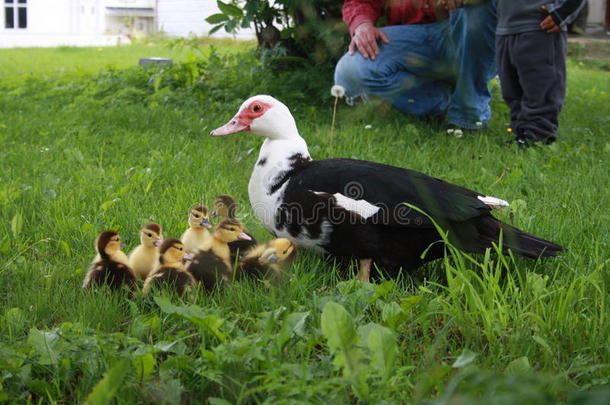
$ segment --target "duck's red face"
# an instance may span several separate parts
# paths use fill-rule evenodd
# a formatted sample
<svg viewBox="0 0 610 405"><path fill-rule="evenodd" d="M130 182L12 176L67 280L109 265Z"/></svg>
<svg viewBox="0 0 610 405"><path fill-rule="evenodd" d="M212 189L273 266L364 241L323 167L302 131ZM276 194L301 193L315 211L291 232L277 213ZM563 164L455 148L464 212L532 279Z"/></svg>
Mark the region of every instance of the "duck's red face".
<svg viewBox="0 0 610 405"><path fill-rule="evenodd" d="M243 131L250 131L252 122L265 114L271 107L271 105L259 100L254 100L240 110L237 115L232 118L228 123L210 132L210 136L218 136L231 134Z"/></svg>

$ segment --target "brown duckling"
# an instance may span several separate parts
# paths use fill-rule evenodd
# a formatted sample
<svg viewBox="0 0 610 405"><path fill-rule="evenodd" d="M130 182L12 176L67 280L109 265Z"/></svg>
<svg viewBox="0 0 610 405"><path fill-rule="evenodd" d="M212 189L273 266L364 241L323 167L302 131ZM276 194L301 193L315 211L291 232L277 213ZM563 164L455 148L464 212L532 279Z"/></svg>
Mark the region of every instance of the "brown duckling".
<svg viewBox="0 0 610 405"><path fill-rule="evenodd" d="M276 238L264 244L259 245L250 251L239 263L239 274L240 278L244 278L248 277L265 280L276 281L282 281L287 269L293 261L296 255L296 245L289 240L284 238Z"/></svg>
<svg viewBox="0 0 610 405"><path fill-rule="evenodd" d="M157 267L159 258L159 247L162 242L162 234L161 227L155 223L150 223L145 225L139 233L141 244L136 247L129 255L129 266L132 268L136 275L142 279L146 279L149 274Z"/></svg>
<svg viewBox="0 0 610 405"><path fill-rule="evenodd" d="M152 288L164 285L168 285L177 292L178 296L182 296L190 290L195 281L192 275L185 268L184 262L192 259L192 256L186 252L183 244L178 239L170 238L164 241L159 250L159 265L146 279L143 290L144 293L149 293Z"/></svg>
<svg viewBox="0 0 610 405"><path fill-rule="evenodd" d="M232 263L228 243L238 240L248 240L251 238L244 231L243 225L238 221L234 219L226 219L216 226L216 228L212 235L209 245L195 254L187 269L194 277L197 281L201 282L206 290L213 290L217 285L229 283L233 278Z"/></svg>
<svg viewBox="0 0 610 405"><path fill-rule="evenodd" d="M185 248L188 253L196 253L198 249L200 249L208 244L210 239L210 232L207 230L212 227L212 226L209 220L209 215L208 208L202 205L196 205L191 208L188 219L189 227L180 238Z"/></svg>
<svg viewBox="0 0 610 405"><path fill-rule="evenodd" d="M227 194L223 194L216 197L214 201L214 209L211 214L213 218L218 216L223 218L236 219L237 209L237 205L233 197ZM257 246L257 242L249 232L245 232L252 240L240 240L229 243L232 263L235 263L237 257L242 258L247 254L249 250Z"/></svg>
<svg viewBox="0 0 610 405"><path fill-rule="evenodd" d="M116 231L108 230L100 233L96 239L95 243L97 254L86 275L83 284L83 288L87 289L94 285L108 285L111 289L116 290L126 286L131 290L136 289L136 278L135 274L128 264L128 258L121 250L122 246L120 236Z"/></svg>

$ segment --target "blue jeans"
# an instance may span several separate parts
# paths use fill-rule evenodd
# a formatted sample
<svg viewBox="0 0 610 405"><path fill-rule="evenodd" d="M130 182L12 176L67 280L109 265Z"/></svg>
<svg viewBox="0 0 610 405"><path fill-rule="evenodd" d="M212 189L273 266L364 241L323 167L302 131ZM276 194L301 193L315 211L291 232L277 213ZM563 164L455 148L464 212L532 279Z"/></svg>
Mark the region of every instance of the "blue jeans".
<svg viewBox="0 0 610 405"><path fill-rule="evenodd" d="M353 55L345 54L336 65L334 84L345 87L348 105L358 98L365 100L370 96L380 97L402 113L420 116L440 116L446 114L449 123L468 129L477 129L491 118L489 81L496 75L495 50L496 0L491 0L482 5L464 7L450 14L450 18L436 23L390 26L382 28L389 39L389 44L380 43L380 53L375 60L365 59L358 51Z"/></svg>

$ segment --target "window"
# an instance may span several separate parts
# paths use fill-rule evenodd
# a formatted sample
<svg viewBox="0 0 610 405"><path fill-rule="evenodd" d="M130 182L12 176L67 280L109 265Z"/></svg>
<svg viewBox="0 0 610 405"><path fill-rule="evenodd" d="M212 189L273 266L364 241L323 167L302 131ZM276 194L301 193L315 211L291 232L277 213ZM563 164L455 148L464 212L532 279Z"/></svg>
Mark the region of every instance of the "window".
<svg viewBox="0 0 610 405"><path fill-rule="evenodd" d="M22 29L27 27L27 0L4 0L4 8L5 20L4 24L5 28L13 29L18 28Z"/></svg>

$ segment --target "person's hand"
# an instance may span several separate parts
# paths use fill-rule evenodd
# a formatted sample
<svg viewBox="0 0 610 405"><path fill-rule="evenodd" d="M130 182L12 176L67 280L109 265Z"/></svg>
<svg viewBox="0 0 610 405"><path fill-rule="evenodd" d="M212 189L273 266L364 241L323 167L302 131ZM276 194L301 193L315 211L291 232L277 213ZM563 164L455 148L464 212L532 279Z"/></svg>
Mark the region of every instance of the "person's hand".
<svg viewBox="0 0 610 405"><path fill-rule="evenodd" d="M445 9L450 11L454 11L461 7L463 7L469 1L467 0L437 0L437 7L441 7Z"/></svg>
<svg viewBox="0 0 610 405"><path fill-rule="evenodd" d="M352 55L358 50L364 58L369 58L374 61L379 52L379 47L377 41L380 40L387 44L390 42L385 33L380 29L376 27L370 22L364 22L357 26L348 49L350 55Z"/></svg>
<svg viewBox="0 0 610 405"><path fill-rule="evenodd" d="M559 32L561 31L561 27L555 22L551 15L549 15L540 23L540 27L547 33L554 33ZM541 6L541 9L546 11L547 10L546 6Z"/></svg>

